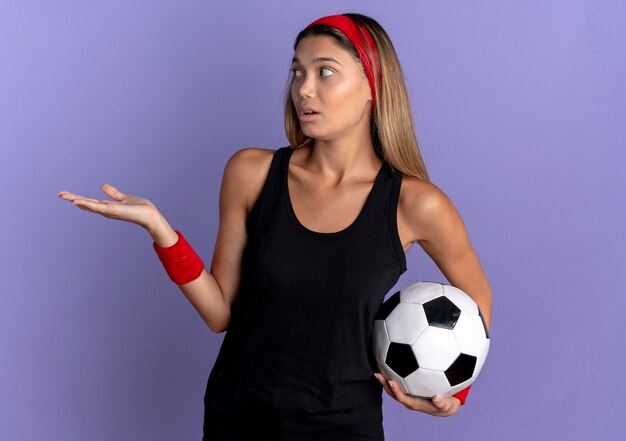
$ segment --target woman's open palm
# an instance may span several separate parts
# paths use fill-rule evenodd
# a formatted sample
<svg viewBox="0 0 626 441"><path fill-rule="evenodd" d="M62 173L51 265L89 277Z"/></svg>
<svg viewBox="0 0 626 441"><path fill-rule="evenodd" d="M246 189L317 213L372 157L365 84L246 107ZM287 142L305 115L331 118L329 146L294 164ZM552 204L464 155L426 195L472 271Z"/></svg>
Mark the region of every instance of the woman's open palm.
<svg viewBox="0 0 626 441"><path fill-rule="evenodd" d="M133 195L122 193L110 184L104 184L100 187L104 193L113 200L98 200L81 196L65 191L61 191L57 193L58 196L71 202L83 210L94 212L108 218L121 220L137 224L145 228L154 220L155 216L158 212L155 205L147 199Z"/></svg>

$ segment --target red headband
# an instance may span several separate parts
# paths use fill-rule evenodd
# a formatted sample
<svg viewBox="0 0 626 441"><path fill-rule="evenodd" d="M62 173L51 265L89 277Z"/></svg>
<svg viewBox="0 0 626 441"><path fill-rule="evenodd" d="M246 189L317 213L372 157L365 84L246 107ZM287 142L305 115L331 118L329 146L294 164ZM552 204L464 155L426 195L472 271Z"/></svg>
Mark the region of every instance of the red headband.
<svg viewBox="0 0 626 441"><path fill-rule="evenodd" d="M368 44L375 64L378 65L378 59L375 45L370 33L364 26L359 26L349 17L345 15L330 15L318 19L309 24L305 29L317 24L321 24L333 27L342 32L355 47L359 55L370 85L372 96L372 109L375 109L376 99L376 93L373 69L370 59L367 55L366 46ZM367 42L363 39L363 33L365 35ZM363 32L362 34L359 29Z"/></svg>

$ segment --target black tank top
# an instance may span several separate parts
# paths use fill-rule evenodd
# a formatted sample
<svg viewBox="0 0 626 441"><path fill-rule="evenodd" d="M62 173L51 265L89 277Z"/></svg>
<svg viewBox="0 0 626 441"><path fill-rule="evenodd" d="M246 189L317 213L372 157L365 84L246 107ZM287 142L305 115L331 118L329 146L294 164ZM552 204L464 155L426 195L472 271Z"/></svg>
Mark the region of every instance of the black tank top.
<svg viewBox="0 0 626 441"><path fill-rule="evenodd" d="M232 306L231 320L215 363L208 380L204 398L205 405L225 409L236 409L242 406L270 406L281 411L300 412L329 412L382 404L382 387L373 374L378 371L372 350L372 335L374 318L386 295L406 269L406 259L397 228L397 210L401 181L401 174L384 160L361 212L353 223L341 231L327 233L312 231L300 223L293 210L287 186L287 179L292 148L287 146L276 150L263 188L246 221L248 240L243 253L241 281L237 296Z"/></svg>

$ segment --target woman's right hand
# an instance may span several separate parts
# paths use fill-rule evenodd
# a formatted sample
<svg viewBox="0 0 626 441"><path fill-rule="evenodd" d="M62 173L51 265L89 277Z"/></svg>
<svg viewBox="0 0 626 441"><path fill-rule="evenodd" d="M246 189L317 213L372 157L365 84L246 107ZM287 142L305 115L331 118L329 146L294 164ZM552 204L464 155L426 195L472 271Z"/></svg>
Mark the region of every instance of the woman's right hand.
<svg viewBox="0 0 626 441"><path fill-rule="evenodd" d="M102 191L113 200L98 200L81 196L65 191L61 191L57 193L58 196L72 203L82 210L94 212L108 218L121 220L137 224L147 229L158 219L159 212L154 204L147 199L128 194L124 194L109 184L103 184L101 187Z"/></svg>

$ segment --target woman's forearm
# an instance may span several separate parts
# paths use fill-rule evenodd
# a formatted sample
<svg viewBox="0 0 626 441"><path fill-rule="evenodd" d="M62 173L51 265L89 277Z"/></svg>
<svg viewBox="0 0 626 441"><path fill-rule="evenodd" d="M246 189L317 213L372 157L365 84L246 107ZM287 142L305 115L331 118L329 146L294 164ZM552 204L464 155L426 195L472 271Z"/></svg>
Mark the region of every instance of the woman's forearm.
<svg viewBox="0 0 626 441"><path fill-rule="evenodd" d="M220 288L217 282L211 273L204 268L199 277L192 281L178 286L185 296L194 307L208 327L215 332L222 332L226 329L230 319L230 309L226 303ZM147 229L156 245L162 247L169 247L173 245L177 242L178 238L177 234L164 217L158 214L153 222Z"/></svg>

